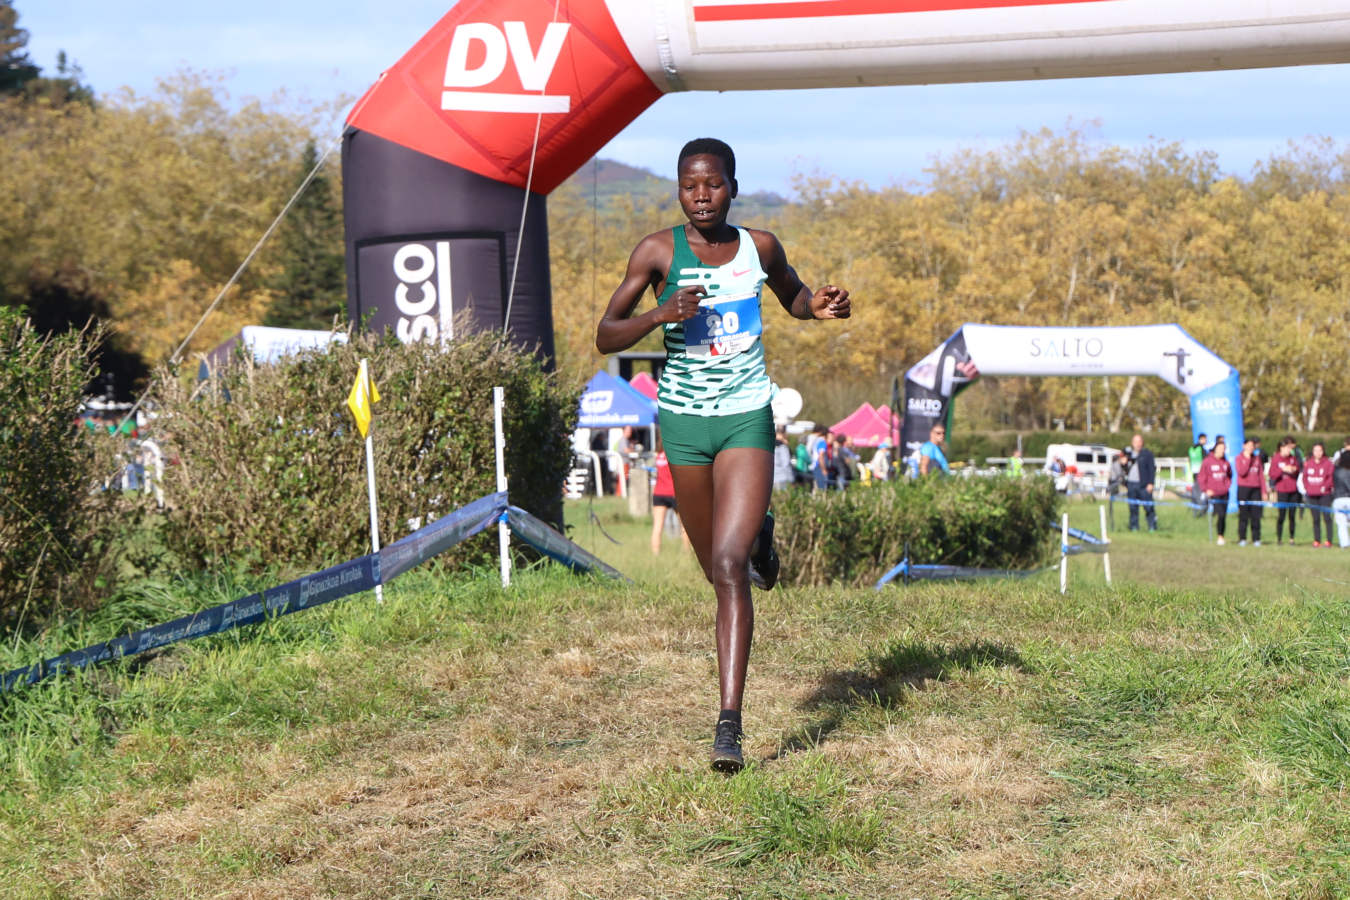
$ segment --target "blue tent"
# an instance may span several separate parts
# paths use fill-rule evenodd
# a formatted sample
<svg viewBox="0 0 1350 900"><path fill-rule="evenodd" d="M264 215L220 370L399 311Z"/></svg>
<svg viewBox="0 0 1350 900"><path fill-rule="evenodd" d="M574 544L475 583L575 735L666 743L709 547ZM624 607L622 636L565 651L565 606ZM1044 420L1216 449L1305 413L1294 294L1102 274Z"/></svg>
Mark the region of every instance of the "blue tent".
<svg viewBox="0 0 1350 900"><path fill-rule="evenodd" d="M656 423L656 403L643 395L622 379L601 370L597 372L587 384L580 399L580 416L577 427L590 428L605 428L626 426L650 426Z"/></svg>

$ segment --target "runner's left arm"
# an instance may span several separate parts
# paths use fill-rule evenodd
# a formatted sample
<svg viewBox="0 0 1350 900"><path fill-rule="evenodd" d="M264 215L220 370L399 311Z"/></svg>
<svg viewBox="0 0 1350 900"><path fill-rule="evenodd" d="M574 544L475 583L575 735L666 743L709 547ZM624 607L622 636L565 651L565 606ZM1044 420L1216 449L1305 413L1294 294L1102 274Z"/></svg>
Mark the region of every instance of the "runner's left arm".
<svg viewBox="0 0 1350 900"><path fill-rule="evenodd" d="M788 261L781 243L772 233L753 229L751 233L770 287L785 310L798 319L828 319L847 318L852 314L848 290L832 285L826 285L813 293L802 281Z"/></svg>

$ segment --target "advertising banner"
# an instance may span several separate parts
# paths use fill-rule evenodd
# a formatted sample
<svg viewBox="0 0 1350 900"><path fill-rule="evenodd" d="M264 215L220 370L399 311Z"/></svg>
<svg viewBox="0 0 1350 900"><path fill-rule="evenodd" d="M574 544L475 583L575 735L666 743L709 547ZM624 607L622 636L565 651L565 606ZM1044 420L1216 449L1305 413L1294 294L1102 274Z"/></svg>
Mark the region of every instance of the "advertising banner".
<svg viewBox="0 0 1350 900"><path fill-rule="evenodd" d="M951 402L959 391L978 377L979 371L967 348L963 326L937 348L908 370L905 377L905 394L901 432L901 458L908 458L928 439L931 428L940 422L948 426Z"/></svg>

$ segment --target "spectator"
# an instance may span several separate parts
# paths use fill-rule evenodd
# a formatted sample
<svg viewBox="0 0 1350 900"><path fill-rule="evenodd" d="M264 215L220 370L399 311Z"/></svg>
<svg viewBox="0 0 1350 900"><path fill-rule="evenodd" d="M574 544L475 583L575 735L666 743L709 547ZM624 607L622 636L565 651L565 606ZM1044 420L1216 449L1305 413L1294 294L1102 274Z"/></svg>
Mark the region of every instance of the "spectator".
<svg viewBox="0 0 1350 900"><path fill-rule="evenodd" d="M1142 435L1137 433L1131 438L1132 464L1126 476L1127 495L1130 502L1129 531L1139 531L1139 507L1145 507L1149 532L1157 532L1157 515L1154 503L1154 493L1156 474L1156 464L1152 451L1145 447Z"/></svg>
<svg viewBox="0 0 1350 900"><path fill-rule="evenodd" d="M1313 534L1313 547L1325 546L1330 548L1332 533L1332 516L1331 512L1334 488L1334 467L1330 459L1326 456L1325 445L1321 442L1317 442L1312 445L1311 456L1304 465L1303 478L1307 504L1314 507L1311 511ZM1323 544L1321 533L1324 524L1327 538Z"/></svg>
<svg viewBox="0 0 1350 900"><path fill-rule="evenodd" d="M656 440L656 452L654 462L656 473L652 501L653 526L650 541L652 555L659 555L668 510L672 515L677 512L673 480L662 440L658 429ZM688 536L681 524L680 529L684 547L688 549L690 545Z"/></svg>
<svg viewBox="0 0 1350 900"><path fill-rule="evenodd" d="M849 479L846 465L840 454L843 438L839 435L832 432L828 436L827 450L828 456L828 462L826 468L827 486L841 490L845 488Z"/></svg>
<svg viewBox="0 0 1350 900"><path fill-rule="evenodd" d="M853 440L851 436L846 434L835 435L835 465L837 481L841 489L849 482L859 480L860 476L858 469L860 458L853 446Z"/></svg>
<svg viewBox="0 0 1350 900"><path fill-rule="evenodd" d="M786 425L778 425L775 431L775 441L773 457L773 489L777 490L791 486L794 482L794 477L791 452L786 437Z"/></svg>
<svg viewBox="0 0 1350 900"><path fill-rule="evenodd" d="M889 440L883 440L874 454L868 465L873 478L884 481L889 479L891 472L890 451L891 445Z"/></svg>
<svg viewBox="0 0 1350 900"><path fill-rule="evenodd" d="M830 445L828 429L822 424L817 424L808 440L808 448L810 464L810 471L813 477L815 490L825 490L829 487Z"/></svg>
<svg viewBox="0 0 1350 900"><path fill-rule="evenodd" d="M1199 480L1200 471L1206 457L1206 434L1200 433L1193 444L1188 450L1188 460L1187 464L1188 472L1193 481L1192 496L1195 507L1195 516L1203 515L1207 505Z"/></svg>
<svg viewBox="0 0 1350 900"><path fill-rule="evenodd" d="M1263 468L1256 445L1258 441L1248 437L1244 442L1242 451L1236 458L1234 467L1237 480L1237 498L1239 506L1238 534L1240 546L1246 546L1249 525L1254 546L1261 546L1261 525L1263 508L1260 504L1266 500L1267 494Z"/></svg>
<svg viewBox="0 0 1350 900"><path fill-rule="evenodd" d="M609 449L625 457L637 451L637 446L634 441L634 428L630 424L619 428L610 428L610 444Z"/></svg>
<svg viewBox="0 0 1350 900"><path fill-rule="evenodd" d="M1350 435L1343 439L1343 446L1332 457L1333 465L1339 465L1340 459L1344 456L1350 453Z"/></svg>
<svg viewBox="0 0 1350 900"><path fill-rule="evenodd" d="M933 426L930 431L929 440L922 444L918 449L919 476L940 472L944 476L950 474L950 468L943 449L946 431L945 426L939 423Z"/></svg>
<svg viewBox="0 0 1350 900"><path fill-rule="evenodd" d="M800 484L808 484L812 482L810 452L808 448L809 434L799 441L796 448L793 461L795 481Z"/></svg>
<svg viewBox="0 0 1350 900"><path fill-rule="evenodd" d="M1341 548L1350 547L1350 452L1343 450L1339 455L1339 459L1334 470L1333 508L1337 525L1339 544Z"/></svg>
<svg viewBox="0 0 1350 900"><path fill-rule="evenodd" d="M1130 449L1126 447L1120 450L1118 454L1114 455L1110 464L1108 479L1108 494L1112 496L1117 495L1124 486L1128 469L1131 463Z"/></svg>
<svg viewBox="0 0 1350 900"><path fill-rule="evenodd" d="M1019 447L1013 450L1011 455L1008 460L1007 473L1010 477L1019 478L1023 476L1024 467L1022 449Z"/></svg>
<svg viewBox="0 0 1350 900"><path fill-rule="evenodd" d="M1197 484L1201 494L1213 515L1216 534L1216 544L1222 546L1225 542L1226 516L1230 490L1232 483L1232 466L1226 459L1226 445L1222 439L1217 439L1210 453L1202 460L1197 472Z"/></svg>
<svg viewBox="0 0 1350 900"><path fill-rule="evenodd" d="M1297 507L1301 500L1301 496L1298 490L1298 478L1301 470L1301 466L1295 454L1296 443L1292 436L1287 436L1280 441L1276 455L1272 458L1267 475L1270 486L1279 504L1277 512L1277 544L1283 544L1283 527L1287 517L1290 546L1295 544L1295 527Z"/></svg>

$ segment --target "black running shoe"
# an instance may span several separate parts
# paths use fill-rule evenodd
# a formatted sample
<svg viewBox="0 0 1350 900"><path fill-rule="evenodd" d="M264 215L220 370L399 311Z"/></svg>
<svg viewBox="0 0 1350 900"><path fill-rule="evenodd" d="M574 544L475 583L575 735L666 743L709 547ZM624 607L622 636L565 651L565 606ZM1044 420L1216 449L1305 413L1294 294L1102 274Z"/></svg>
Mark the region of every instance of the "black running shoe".
<svg viewBox="0 0 1350 900"><path fill-rule="evenodd" d="M749 575L751 583L763 590L772 590L778 578L780 569L780 562L773 545L774 519L772 512L767 512L749 560Z"/></svg>
<svg viewBox="0 0 1350 900"><path fill-rule="evenodd" d="M745 766L741 748L743 734L740 725L728 719L717 722L710 766L716 771L732 775L738 772Z"/></svg>

